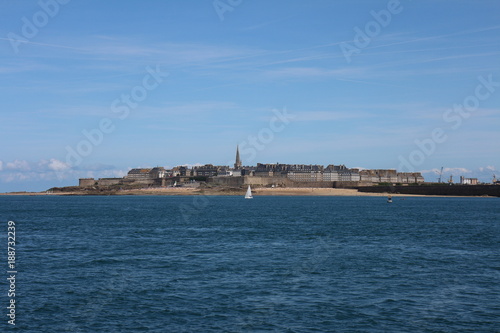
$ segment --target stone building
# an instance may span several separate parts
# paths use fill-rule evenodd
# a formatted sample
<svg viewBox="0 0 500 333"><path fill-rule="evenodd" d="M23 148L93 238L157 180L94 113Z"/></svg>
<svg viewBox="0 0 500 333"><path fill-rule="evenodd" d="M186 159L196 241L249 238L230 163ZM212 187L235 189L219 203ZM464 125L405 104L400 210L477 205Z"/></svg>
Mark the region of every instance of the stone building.
<svg viewBox="0 0 500 333"><path fill-rule="evenodd" d="M140 180L151 179L150 175L151 169L147 168L134 168L129 171L125 177L127 179Z"/></svg>
<svg viewBox="0 0 500 333"><path fill-rule="evenodd" d="M125 177L125 179L138 180L149 180L154 179L165 178L166 174L166 170L162 167L157 167L153 168L137 168L131 169Z"/></svg>
<svg viewBox="0 0 500 333"><path fill-rule="evenodd" d="M323 181L331 181L352 182L356 182L360 181L359 169L350 169L343 165L328 165L326 169L323 172Z"/></svg>
<svg viewBox="0 0 500 333"><path fill-rule="evenodd" d="M94 178L80 178L79 181L79 186L82 187L88 187L96 185L97 182L96 181Z"/></svg>
<svg viewBox="0 0 500 333"><path fill-rule="evenodd" d="M286 186L321 187L348 187L367 186L380 183L404 184L421 183L425 181L420 173L398 173L392 169L386 170L382 169L368 170L351 169L343 165L328 165L325 169L323 165L301 164L267 164L259 163L255 166L243 166L240 155L239 146L237 146L234 167L212 165L208 164L191 168L187 166L178 166L166 171L163 167L147 168L137 168L130 170L124 178L104 178L97 180L90 178L80 178L80 186L111 185L121 184L126 185L134 184L153 186L165 186L169 184L186 184L192 181L192 177L206 177L208 182L230 185L241 184ZM465 179L464 183L474 183L474 179Z"/></svg>
<svg viewBox="0 0 500 333"><path fill-rule="evenodd" d="M420 172L399 172L401 173L397 173L397 183L411 184L414 183L420 183L424 182L424 179Z"/></svg>
<svg viewBox="0 0 500 333"><path fill-rule="evenodd" d="M189 177L193 175L192 172L193 171L186 166L178 166L173 168L172 168L171 172L173 177L180 177L178 176L185 177Z"/></svg>
<svg viewBox="0 0 500 333"><path fill-rule="evenodd" d="M204 177L212 177L217 176L219 172L223 169L226 171L227 167L215 166L211 164L204 164L206 165L193 167L193 173L192 171L193 176Z"/></svg>
<svg viewBox="0 0 500 333"><path fill-rule="evenodd" d="M398 183L397 171L394 169L371 169L369 170L362 170L359 172L360 176L360 181L376 183Z"/></svg>
<svg viewBox="0 0 500 333"><path fill-rule="evenodd" d="M478 179L476 178L467 178L463 176L460 176L460 184L465 185L477 185L478 183Z"/></svg>
<svg viewBox="0 0 500 333"><path fill-rule="evenodd" d="M323 180L323 173L320 171L288 171L287 176L287 178L293 181L300 182L322 182Z"/></svg>

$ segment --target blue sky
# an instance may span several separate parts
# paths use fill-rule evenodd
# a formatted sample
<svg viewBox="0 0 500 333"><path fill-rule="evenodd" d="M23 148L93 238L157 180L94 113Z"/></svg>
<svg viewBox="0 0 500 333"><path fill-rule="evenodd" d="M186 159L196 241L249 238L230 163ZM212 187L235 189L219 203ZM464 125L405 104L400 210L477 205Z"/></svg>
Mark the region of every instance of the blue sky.
<svg viewBox="0 0 500 333"><path fill-rule="evenodd" d="M429 182L437 179L436 170L445 167L444 175L475 177L490 182L494 173L500 175L500 4L497 0L417 1L320 1L209 0L189 1L89 1L71 0L9 1L1 0L0 65L2 105L0 112L0 191L39 191L55 186L77 185L79 177L121 177L132 167L191 165L208 163L226 165L233 163L236 145L241 145L243 164L269 163L344 164L349 167L380 168L422 171Z"/></svg>

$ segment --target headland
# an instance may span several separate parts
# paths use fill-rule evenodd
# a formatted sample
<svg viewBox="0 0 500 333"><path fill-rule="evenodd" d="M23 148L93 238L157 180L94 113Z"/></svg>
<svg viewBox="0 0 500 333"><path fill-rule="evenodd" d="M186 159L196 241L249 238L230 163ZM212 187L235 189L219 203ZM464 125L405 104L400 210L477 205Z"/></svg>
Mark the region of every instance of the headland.
<svg viewBox="0 0 500 333"><path fill-rule="evenodd" d="M491 184L479 183L477 178L466 178L461 175L459 183L454 183L452 175L447 182L442 181L442 169L437 183L427 183L420 172L401 172L394 169L367 169L349 168L342 164L338 165L331 164L327 166L299 164L265 164L259 163L255 166L243 166L237 146L234 167L208 164L195 166L181 165L170 169L162 167L131 169L123 178L80 178L78 186L54 187L41 193L25 192L3 193L11 195L243 195L249 185L255 195L304 195L327 196L382 196L391 195L412 196L416 195L451 196L489 196L500 197L500 183L494 175Z"/></svg>
<svg viewBox="0 0 500 333"><path fill-rule="evenodd" d="M353 188L278 187L252 187L253 196L386 196L390 195L394 197L416 197L420 196L461 197L465 196L482 197L500 197L500 186L474 185L469 185L465 187L459 186L445 186L407 186L403 187L395 186L390 187L386 186L380 186ZM157 187L135 188L83 188L74 186L72 187L52 188L51 190L40 192L22 192L0 193L0 195L48 196L54 195L61 196L107 196L111 195L124 196L190 196L194 195L207 196L244 196L246 188L242 187L213 186L187 187Z"/></svg>

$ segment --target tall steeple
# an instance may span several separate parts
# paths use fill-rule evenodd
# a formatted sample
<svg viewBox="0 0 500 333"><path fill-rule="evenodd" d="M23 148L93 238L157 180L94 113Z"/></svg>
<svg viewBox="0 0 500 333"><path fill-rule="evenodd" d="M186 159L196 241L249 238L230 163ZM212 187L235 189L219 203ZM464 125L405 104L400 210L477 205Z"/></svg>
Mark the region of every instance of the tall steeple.
<svg viewBox="0 0 500 333"><path fill-rule="evenodd" d="M236 157L235 163L234 165L234 169L241 169L242 165L242 163L240 157L239 150L239 146L237 146Z"/></svg>

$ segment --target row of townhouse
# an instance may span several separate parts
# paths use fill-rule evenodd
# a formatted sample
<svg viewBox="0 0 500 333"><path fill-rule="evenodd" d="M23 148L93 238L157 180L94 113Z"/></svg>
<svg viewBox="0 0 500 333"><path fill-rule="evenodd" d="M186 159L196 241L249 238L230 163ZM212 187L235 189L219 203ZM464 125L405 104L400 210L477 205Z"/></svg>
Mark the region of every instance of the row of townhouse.
<svg viewBox="0 0 500 333"><path fill-rule="evenodd" d="M343 182L393 183L420 183L425 181L420 173L399 173L395 170L389 169L360 170L356 168L348 168L344 165L328 165L326 168L320 165L288 164L259 164L255 167L243 167L237 171L226 166L218 166L210 164L189 168L188 166L178 166L166 171L163 167L149 168L138 168L130 170L125 178L132 180L141 180L156 179L181 176L182 177L203 177L240 176L244 175L266 177L285 177L293 181L304 182L334 182L338 181Z"/></svg>
<svg viewBox="0 0 500 333"><path fill-rule="evenodd" d="M351 169L347 168L343 165L337 166L330 165L322 171L291 171L287 173L287 178L294 181L304 181L347 182L383 183L421 183L425 181L421 173L416 172L412 173L399 173L395 170L378 169L374 170L367 170Z"/></svg>
<svg viewBox="0 0 500 333"><path fill-rule="evenodd" d="M194 177L198 176L207 177L226 175L226 176L233 175L233 172L226 166L215 166L211 164L207 164L202 166L194 166L192 169L187 166L178 166L168 170L162 167L148 168L137 168L131 169L125 177L126 179L137 180L141 180L156 179L181 176L182 177Z"/></svg>

